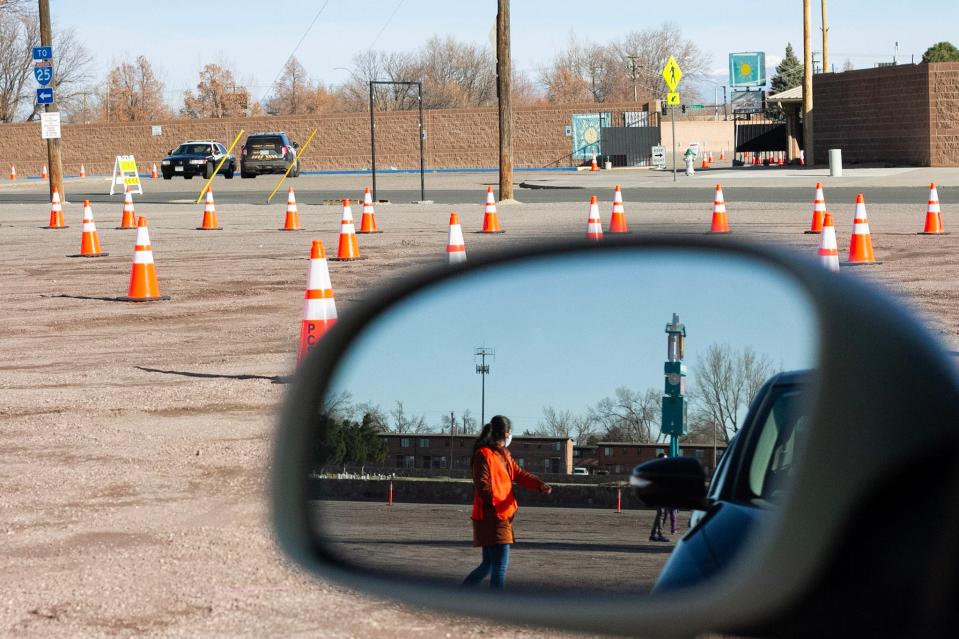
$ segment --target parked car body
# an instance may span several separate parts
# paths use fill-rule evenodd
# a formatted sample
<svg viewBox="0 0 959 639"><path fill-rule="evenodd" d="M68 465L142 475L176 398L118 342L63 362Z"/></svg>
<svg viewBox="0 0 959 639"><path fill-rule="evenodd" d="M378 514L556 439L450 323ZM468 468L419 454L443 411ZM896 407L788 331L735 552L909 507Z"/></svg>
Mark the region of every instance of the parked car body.
<svg viewBox="0 0 959 639"><path fill-rule="evenodd" d="M168 180L175 176L181 176L187 179L191 179L198 175L208 179L212 176L217 167L225 155L225 159L218 173L231 180L236 169L236 161L233 155L228 153L224 145L212 140L191 140L181 144L171 151L161 162L162 177Z"/></svg>
<svg viewBox="0 0 959 639"><path fill-rule="evenodd" d="M262 174L280 174L285 173L292 162L293 166L289 173L289 177L297 177L300 173L299 161L295 159L299 145L289 139L286 133L282 132L251 133L244 143L241 150L241 178L252 178Z"/></svg>

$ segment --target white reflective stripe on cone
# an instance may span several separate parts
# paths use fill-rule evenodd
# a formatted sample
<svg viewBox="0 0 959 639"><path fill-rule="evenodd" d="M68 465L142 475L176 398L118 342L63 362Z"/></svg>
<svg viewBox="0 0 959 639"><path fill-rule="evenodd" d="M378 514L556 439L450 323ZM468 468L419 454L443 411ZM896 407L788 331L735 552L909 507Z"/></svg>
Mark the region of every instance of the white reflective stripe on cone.
<svg viewBox="0 0 959 639"><path fill-rule="evenodd" d="M304 315L304 320L328 320L337 318L336 306L334 298L319 298L317 299L309 299L305 300Z"/></svg>
<svg viewBox="0 0 959 639"><path fill-rule="evenodd" d="M134 264L153 264L154 262L152 250L136 250L133 261Z"/></svg>

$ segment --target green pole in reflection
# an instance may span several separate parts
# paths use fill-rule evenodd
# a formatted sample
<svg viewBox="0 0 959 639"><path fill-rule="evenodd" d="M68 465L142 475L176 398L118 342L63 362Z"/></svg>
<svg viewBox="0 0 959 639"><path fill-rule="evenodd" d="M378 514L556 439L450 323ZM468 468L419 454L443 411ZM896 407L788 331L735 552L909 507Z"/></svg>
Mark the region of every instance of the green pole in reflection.
<svg viewBox="0 0 959 639"><path fill-rule="evenodd" d="M679 446L679 438L687 434L687 403L685 391L686 366L682 361L684 357L686 332L684 324L680 323L678 314L673 313L672 322L667 324L665 330L667 334L667 360L664 365L665 387L662 403L661 433L670 436L670 457L678 457L680 453Z"/></svg>

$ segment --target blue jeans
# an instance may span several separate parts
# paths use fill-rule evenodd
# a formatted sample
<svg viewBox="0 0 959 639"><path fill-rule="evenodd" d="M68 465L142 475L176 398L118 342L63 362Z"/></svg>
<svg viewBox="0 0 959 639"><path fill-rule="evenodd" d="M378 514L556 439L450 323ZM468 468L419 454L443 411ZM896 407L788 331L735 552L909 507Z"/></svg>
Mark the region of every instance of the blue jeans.
<svg viewBox="0 0 959 639"><path fill-rule="evenodd" d="M468 575L463 582L462 586L474 586L480 583L486 576L490 574L490 588L496 590L503 590L505 586L505 579L508 567L510 545L506 544L482 546L482 563Z"/></svg>

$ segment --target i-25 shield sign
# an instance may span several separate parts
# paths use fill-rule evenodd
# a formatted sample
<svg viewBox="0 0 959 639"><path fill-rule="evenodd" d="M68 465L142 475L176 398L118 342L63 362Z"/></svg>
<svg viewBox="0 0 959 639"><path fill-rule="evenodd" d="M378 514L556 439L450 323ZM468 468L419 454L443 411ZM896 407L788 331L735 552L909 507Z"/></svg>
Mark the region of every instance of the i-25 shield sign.
<svg viewBox="0 0 959 639"><path fill-rule="evenodd" d="M46 65L36 65L33 72L36 80L41 86L46 86L51 83L53 74L52 66Z"/></svg>

